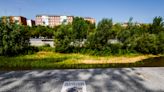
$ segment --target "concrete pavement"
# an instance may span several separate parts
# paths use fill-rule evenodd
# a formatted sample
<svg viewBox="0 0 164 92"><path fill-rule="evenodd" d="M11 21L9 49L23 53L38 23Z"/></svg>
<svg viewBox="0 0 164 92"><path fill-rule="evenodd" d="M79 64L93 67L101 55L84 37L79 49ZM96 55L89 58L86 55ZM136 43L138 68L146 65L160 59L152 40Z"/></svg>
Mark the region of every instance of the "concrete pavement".
<svg viewBox="0 0 164 92"><path fill-rule="evenodd" d="M39 70L19 71L0 71L0 92L61 92L61 90L65 81L84 81L86 85L86 88L87 92L164 92L164 67L160 67L162 68L119 68L99 69L83 69L53 70ZM71 92L77 92L75 91L68 91Z"/></svg>

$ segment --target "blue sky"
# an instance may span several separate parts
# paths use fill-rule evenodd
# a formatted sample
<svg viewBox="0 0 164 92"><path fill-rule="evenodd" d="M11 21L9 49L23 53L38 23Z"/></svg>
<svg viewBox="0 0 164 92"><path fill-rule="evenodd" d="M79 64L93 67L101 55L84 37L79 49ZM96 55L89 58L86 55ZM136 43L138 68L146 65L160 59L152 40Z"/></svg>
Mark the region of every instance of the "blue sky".
<svg viewBox="0 0 164 92"><path fill-rule="evenodd" d="M112 18L114 22L126 22L131 17L133 17L133 21L136 22L136 21L139 22L150 23L155 16L162 16L164 19L164 0L0 0L0 16L7 15L21 15L26 17L29 19L35 19L35 16L38 14L42 14L61 15L72 15L86 17L92 17L96 19L98 21L102 19L103 18Z"/></svg>

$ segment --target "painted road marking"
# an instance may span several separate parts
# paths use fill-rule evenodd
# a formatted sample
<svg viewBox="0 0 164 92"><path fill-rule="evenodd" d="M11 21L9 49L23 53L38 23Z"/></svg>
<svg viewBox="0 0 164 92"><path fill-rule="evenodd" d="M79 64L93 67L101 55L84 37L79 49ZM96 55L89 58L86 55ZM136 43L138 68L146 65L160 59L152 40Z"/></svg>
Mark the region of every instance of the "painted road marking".
<svg viewBox="0 0 164 92"><path fill-rule="evenodd" d="M86 86L85 81L65 81L63 84L63 86L61 92L88 92L86 90Z"/></svg>

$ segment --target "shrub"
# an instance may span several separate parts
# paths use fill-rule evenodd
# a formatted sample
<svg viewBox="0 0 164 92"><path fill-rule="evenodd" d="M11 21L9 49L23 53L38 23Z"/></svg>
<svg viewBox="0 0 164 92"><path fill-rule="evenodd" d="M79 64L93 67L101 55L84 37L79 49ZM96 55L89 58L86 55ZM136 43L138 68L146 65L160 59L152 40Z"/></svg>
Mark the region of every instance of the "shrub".
<svg viewBox="0 0 164 92"><path fill-rule="evenodd" d="M112 28L113 23L111 19L103 19L103 20L99 22L97 28L96 32L91 35L90 36L88 39L87 46L90 48L94 48L104 50L106 48L108 40L110 35L110 31Z"/></svg>
<svg viewBox="0 0 164 92"><path fill-rule="evenodd" d="M30 46L26 48L24 48L24 51L23 49L22 54L34 54L34 53L39 51L39 48L34 46Z"/></svg>
<svg viewBox="0 0 164 92"><path fill-rule="evenodd" d="M109 45L111 50L111 53L114 54L121 54L122 52L121 53L122 48L122 44L118 43L116 44L111 44Z"/></svg>
<svg viewBox="0 0 164 92"><path fill-rule="evenodd" d="M147 34L143 34L139 39L137 42L136 50L139 52L146 54L158 54L159 53L158 50L158 44L157 46L158 42L158 39L156 35L155 34L151 34L145 33Z"/></svg>
<svg viewBox="0 0 164 92"><path fill-rule="evenodd" d="M45 45L41 46L39 46L38 49L40 51L55 51L55 48Z"/></svg>
<svg viewBox="0 0 164 92"><path fill-rule="evenodd" d="M20 53L24 52L25 49L29 47L30 43L29 42L29 38L28 31L24 26L13 24L5 24L1 23L0 26L0 45L1 43L0 48L0 55L9 56L17 55L18 54L22 54Z"/></svg>
<svg viewBox="0 0 164 92"><path fill-rule="evenodd" d="M45 44L41 47L51 47L50 44Z"/></svg>
<svg viewBox="0 0 164 92"><path fill-rule="evenodd" d="M158 36L159 40L158 45L158 53L164 54L164 32L160 32Z"/></svg>

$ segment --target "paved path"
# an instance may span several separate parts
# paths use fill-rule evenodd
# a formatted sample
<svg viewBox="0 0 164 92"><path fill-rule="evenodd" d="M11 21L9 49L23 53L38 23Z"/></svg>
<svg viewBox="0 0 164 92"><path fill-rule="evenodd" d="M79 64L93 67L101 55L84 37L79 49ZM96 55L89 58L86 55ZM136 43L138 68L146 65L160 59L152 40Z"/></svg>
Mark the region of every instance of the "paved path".
<svg viewBox="0 0 164 92"><path fill-rule="evenodd" d="M164 92L164 67L160 67L162 68L119 68L99 69L82 69L74 70L76 69L64 70L44 70L24 71L7 71L9 72L0 71L0 92L61 92L61 91L64 81L85 81L86 85L87 92Z"/></svg>

